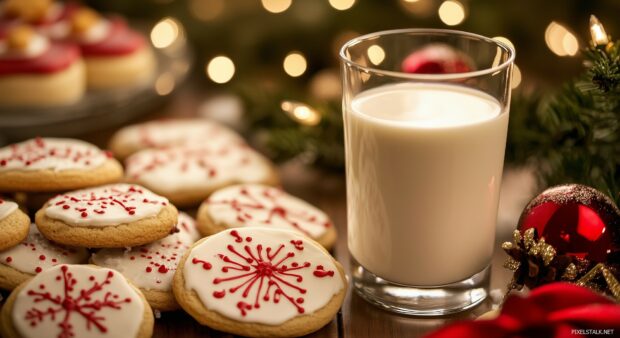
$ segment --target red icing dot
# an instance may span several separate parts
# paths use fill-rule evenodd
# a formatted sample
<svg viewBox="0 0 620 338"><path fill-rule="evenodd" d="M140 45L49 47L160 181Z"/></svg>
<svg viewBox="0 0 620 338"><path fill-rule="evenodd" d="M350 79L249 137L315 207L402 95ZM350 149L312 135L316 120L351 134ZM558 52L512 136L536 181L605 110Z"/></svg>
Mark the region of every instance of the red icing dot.
<svg viewBox="0 0 620 338"><path fill-rule="evenodd" d="M168 269L163 264L159 266L158 271L160 273L164 273L168 272Z"/></svg>
<svg viewBox="0 0 620 338"><path fill-rule="evenodd" d="M36 273L40 273L42 270L42 268L41 267L37 267L35 270Z"/></svg>
<svg viewBox="0 0 620 338"><path fill-rule="evenodd" d="M148 273L152 272L152 268L150 267L146 267L146 272Z"/></svg>
<svg viewBox="0 0 620 338"><path fill-rule="evenodd" d="M42 262L43 261L46 259L46 256L44 255L40 255L39 258Z"/></svg>
<svg viewBox="0 0 620 338"><path fill-rule="evenodd" d="M13 260L12 257L8 256L10 257L8 257L5 259L7 263L13 262L11 261Z"/></svg>

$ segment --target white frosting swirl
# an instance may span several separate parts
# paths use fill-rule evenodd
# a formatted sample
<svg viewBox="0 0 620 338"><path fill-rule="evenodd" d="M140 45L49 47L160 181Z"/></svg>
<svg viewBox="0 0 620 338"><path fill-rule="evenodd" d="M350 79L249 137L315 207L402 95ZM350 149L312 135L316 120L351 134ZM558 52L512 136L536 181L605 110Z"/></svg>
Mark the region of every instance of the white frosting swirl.
<svg viewBox="0 0 620 338"><path fill-rule="evenodd" d="M188 215L184 213L179 213L179 220L177 226L178 231L162 239L147 245L126 250L120 249L103 249L92 255L91 260L97 265L115 269L120 272L138 287L143 289L170 292L172 288L172 280L180 259L185 252L200 236L196 228L194 220Z"/></svg>
<svg viewBox="0 0 620 338"><path fill-rule="evenodd" d="M140 186L127 184L113 184L74 191L59 195L49 200L45 208L45 215L50 218L60 220L70 225L79 226L109 226L129 223L157 215L164 206L168 204L168 200Z"/></svg>
<svg viewBox="0 0 620 338"><path fill-rule="evenodd" d="M32 278L17 295L13 307L12 320L20 336L25 337L52 337L113 338L136 337L143 320L145 305L136 290L132 288L124 277L114 270L84 265L63 265L48 269Z"/></svg>
<svg viewBox="0 0 620 338"><path fill-rule="evenodd" d="M322 308L339 292L344 288L343 277L330 256L324 250L304 236L292 231L257 227L232 229L221 232L208 238L192 249L184 265L183 273L186 288L195 291L202 304L208 309L219 313L236 321L260 323L270 325L279 325L297 316L310 314Z"/></svg>
<svg viewBox="0 0 620 338"><path fill-rule="evenodd" d="M96 168L100 166L106 161L108 157L106 153L92 144L78 140L73 139L51 138L36 138L30 140L0 148L0 171L23 170L27 171L40 170L51 170L55 171L74 170L88 170Z"/></svg>

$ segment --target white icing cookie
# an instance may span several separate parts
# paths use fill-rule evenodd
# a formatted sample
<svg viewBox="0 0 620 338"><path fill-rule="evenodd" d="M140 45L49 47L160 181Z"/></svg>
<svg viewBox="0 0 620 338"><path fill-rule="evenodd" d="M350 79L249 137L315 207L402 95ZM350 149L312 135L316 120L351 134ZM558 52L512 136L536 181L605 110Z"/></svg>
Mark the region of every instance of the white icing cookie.
<svg viewBox="0 0 620 338"><path fill-rule="evenodd" d="M18 209L18 207L17 203L10 201L5 200L1 198L0 199L0 220L4 219L5 218L11 214L16 210Z"/></svg>
<svg viewBox="0 0 620 338"><path fill-rule="evenodd" d="M0 148L0 171L21 170L31 171L32 170L51 170L55 171L74 170L87 170L99 167L110 157L110 155L93 145L89 143L73 139L49 138L36 138L30 140Z"/></svg>
<svg viewBox="0 0 620 338"><path fill-rule="evenodd" d="M163 291L170 292L172 287L172 279L180 259L188 248L200 237L195 225L195 221L188 215L180 212L177 227L178 231L160 240L144 246L132 248L131 250L115 249L103 249L92 255L91 259L94 264L114 269L120 272L137 286L142 289Z"/></svg>
<svg viewBox="0 0 620 338"><path fill-rule="evenodd" d="M243 144L244 140L235 132L217 123L204 119L172 119L147 122L122 128L114 136L111 143L114 152L120 154L124 157L138 150L149 148L164 147L185 144L204 144L208 143L215 146L235 144Z"/></svg>
<svg viewBox="0 0 620 338"><path fill-rule="evenodd" d="M163 207L168 204L168 200L142 187L128 184L112 184L86 189L74 191L59 195L51 199L45 209L45 215L50 218L60 220L69 225L82 226L108 226L134 222L149 217L157 215Z"/></svg>
<svg viewBox="0 0 620 338"><path fill-rule="evenodd" d="M16 246L7 250L0 252L0 264L10 267L21 272L34 275L59 264L77 264L86 262L89 256L88 251L84 248L77 248L69 247L53 243L49 241L41 235L34 224L31 224L28 237L22 242Z"/></svg>
<svg viewBox="0 0 620 338"><path fill-rule="evenodd" d="M256 226L263 226L294 230L315 239L324 235L327 229L333 225L326 214L312 205L277 188L256 184L244 184L223 188L212 194L203 204L201 211L205 208L210 219L217 224L224 224L229 227Z"/></svg>
<svg viewBox="0 0 620 338"><path fill-rule="evenodd" d="M310 314L325 307L335 295L345 288L344 279L332 258L318 244L293 231L262 228L257 227L226 230L203 240L193 247L184 263L183 269L184 287L188 290L194 290L205 308L239 322L272 325L279 325L297 316Z"/></svg>
<svg viewBox="0 0 620 338"><path fill-rule="evenodd" d="M114 270L84 265L60 265L42 272L29 281L18 293L13 304L12 321L18 333L24 337L72 337L89 338L112 337L136 337L143 321L145 306L140 295L130 285L122 275Z"/></svg>
<svg viewBox="0 0 620 338"><path fill-rule="evenodd" d="M169 195L181 192L205 191L203 198L217 188L239 182L270 182L275 175L271 166L265 158L244 144L235 144L221 145L206 143L202 145L188 145L159 149L147 149L134 154L126 160L126 175L129 180L143 185L172 199Z"/></svg>

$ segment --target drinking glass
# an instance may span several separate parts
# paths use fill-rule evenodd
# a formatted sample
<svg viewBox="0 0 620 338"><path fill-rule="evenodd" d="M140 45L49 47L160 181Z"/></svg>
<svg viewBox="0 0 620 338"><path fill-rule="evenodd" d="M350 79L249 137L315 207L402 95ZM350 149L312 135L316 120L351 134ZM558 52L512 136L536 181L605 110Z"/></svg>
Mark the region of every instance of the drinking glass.
<svg viewBox="0 0 620 338"><path fill-rule="evenodd" d="M343 86L343 113L345 134L348 220L348 245L351 256L353 283L356 292L368 301L394 312L425 316L442 315L462 311L481 303L487 296L506 140L511 89L510 82L515 52L511 47L490 38L466 32L437 29L405 29L380 32L358 37L346 43L340 52ZM412 64L427 73L409 73L402 70ZM456 72L445 72L457 63Z"/></svg>

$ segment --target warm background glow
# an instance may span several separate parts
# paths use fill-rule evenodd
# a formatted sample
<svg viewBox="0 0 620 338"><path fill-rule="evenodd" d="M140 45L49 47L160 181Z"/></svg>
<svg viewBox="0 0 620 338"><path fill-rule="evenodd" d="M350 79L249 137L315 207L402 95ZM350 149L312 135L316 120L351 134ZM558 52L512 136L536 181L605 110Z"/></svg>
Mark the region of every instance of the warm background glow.
<svg viewBox="0 0 620 338"><path fill-rule="evenodd" d="M235 66L232 60L225 56L218 56L209 61L207 65L206 71L209 78L213 81L220 84L225 83L231 80L234 75L235 71Z"/></svg>
<svg viewBox="0 0 620 338"><path fill-rule="evenodd" d="M290 52L285 58L283 63L283 67L286 73L292 77L296 77L300 76L306 72L307 66L307 62L303 54L296 52Z"/></svg>

